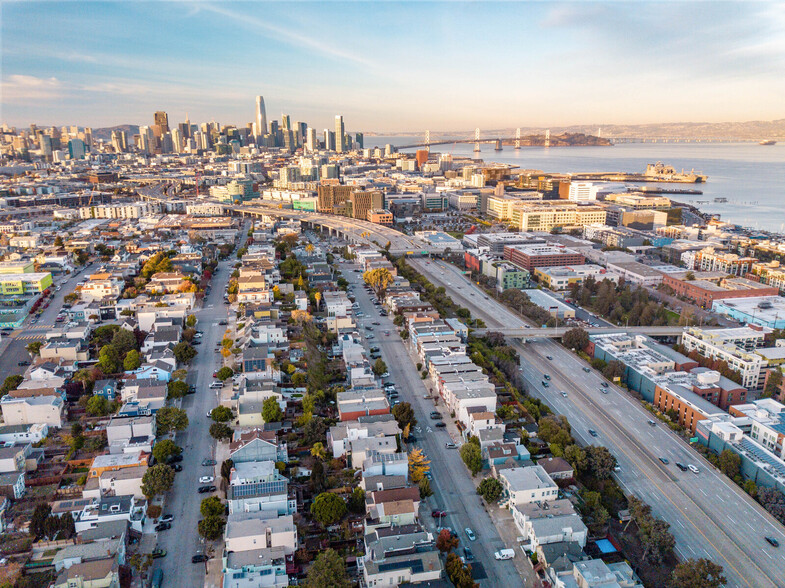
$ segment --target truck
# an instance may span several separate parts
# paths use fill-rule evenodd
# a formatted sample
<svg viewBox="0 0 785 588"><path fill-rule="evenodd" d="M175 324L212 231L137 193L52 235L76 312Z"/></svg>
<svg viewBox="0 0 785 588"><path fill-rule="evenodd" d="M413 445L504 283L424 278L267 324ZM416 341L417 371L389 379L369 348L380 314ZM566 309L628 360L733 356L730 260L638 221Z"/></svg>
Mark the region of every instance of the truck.
<svg viewBox="0 0 785 588"><path fill-rule="evenodd" d="M494 555L496 560L504 560L513 559L515 555L515 551L512 549L502 549L494 553Z"/></svg>

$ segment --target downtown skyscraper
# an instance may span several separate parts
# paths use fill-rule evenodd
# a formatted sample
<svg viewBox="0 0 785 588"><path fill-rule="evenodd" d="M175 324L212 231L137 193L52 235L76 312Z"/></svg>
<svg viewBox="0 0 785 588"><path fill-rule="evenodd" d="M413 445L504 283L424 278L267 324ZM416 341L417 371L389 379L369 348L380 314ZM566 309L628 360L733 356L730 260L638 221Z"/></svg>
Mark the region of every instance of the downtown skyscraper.
<svg viewBox="0 0 785 588"><path fill-rule="evenodd" d="M255 131L257 138L261 138L268 132L266 112L264 100L262 96L256 96L256 113L255 122L256 126Z"/></svg>
<svg viewBox="0 0 785 588"><path fill-rule="evenodd" d="M342 115L336 115L335 120L335 152L342 153L345 149L345 140L344 136L345 132L344 127L344 123Z"/></svg>

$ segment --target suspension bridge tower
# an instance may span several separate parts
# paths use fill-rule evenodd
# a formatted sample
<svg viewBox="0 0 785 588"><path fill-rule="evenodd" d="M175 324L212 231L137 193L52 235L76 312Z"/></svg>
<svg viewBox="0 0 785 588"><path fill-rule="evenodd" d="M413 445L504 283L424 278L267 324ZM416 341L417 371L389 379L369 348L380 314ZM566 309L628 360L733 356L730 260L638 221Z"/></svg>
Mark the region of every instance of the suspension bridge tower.
<svg viewBox="0 0 785 588"><path fill-rule="evenodd" d="M517 127L515 138L515 142L514 147L516 150L520 149L521 145L521 129Z"/></svg>
<svg viewBox="0 0 785 588"><path fill-rule="evenodd" d="M548 129L545 134L545 139L544 146L547 147L545 148L550 147L550 130Z"/></svg>
<svg viewBox="0 0 785 588"><path fill-rule="evenodd" d="M474 152L476 153L480 152L480 129L476 127L475 131L475 135Z"/></svg>
<svg viewBox="0 0 785 588"><path fill-rule="evenodd" d="M426 150L430 153L430 131L426 129L425 134L425 146Z"/></svg>

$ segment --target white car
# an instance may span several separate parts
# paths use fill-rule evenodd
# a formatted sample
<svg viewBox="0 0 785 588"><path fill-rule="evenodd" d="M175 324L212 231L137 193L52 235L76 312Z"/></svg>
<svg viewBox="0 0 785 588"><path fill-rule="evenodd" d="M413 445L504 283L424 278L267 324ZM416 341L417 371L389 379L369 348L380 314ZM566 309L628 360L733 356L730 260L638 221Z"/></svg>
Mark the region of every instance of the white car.
<svg viewBox="0 0 785 588"><path fill-rule="evenodd" d="M695 474L698 474L700 470L695 466L691 464L688 464L688 469Z"/></svg>
<svg viewBox="0 0 785 588"><path fill-rule="evenodd" d="M208 484L213 482L215 478L213 477L215 476L203 476L199 478L199 483L202 484Z"/></svg>

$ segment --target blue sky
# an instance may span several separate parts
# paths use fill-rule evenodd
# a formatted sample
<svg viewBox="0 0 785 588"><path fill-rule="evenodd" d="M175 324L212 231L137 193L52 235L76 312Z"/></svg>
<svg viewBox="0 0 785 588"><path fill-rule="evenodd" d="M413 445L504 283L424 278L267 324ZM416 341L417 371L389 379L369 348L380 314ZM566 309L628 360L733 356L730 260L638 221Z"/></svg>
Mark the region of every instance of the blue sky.
<svg viewBox="0 0 785 588"><path fill-rule="evenodd" d="M590 3L390 2L363 3L307 2L6 2L2 4L2 95L0 121L15 125L77 124L96 127L120 124L151 124L154 110L167 110L171 122L189 120L241 124L252 121L255 94L264 95L270 120L285 112L317 128L332 127L335 113L344 114L348 131L412 131L578 124L766 120L785 117L785 4L745 2Z"/></svg>

